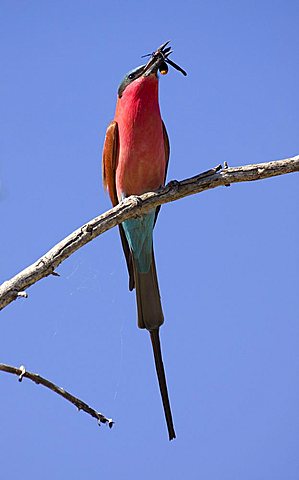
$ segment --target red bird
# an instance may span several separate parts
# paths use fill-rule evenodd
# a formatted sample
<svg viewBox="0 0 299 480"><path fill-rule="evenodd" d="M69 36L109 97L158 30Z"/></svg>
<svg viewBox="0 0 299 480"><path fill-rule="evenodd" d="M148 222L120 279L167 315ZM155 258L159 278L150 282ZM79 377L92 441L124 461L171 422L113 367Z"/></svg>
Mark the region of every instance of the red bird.
<svg viewBox="0 0 299 480"><path fill-rule="evenodd" d="M183 70L168 58L171 50L167 42L154 52L147 64L134 69L126 75L119 88L115 117L107 129L103 152L103 182L109 193L113 206L117 205L121 200L132 195L140 195L149 191L155 191L165 183L169 154L169 143L167 133L161 117L158 99L158 70L163 74L168 72L167 62L186 75ZM168 430L169 440L174 439L175 435L159 338L159 328L164 323L153 249L153 230L159 211L159 207L137 218L126 220L119 226L120 234L129 273L129 290L136 288L138 319L138 327L149 330L152 343L156 368Z"/></svg>

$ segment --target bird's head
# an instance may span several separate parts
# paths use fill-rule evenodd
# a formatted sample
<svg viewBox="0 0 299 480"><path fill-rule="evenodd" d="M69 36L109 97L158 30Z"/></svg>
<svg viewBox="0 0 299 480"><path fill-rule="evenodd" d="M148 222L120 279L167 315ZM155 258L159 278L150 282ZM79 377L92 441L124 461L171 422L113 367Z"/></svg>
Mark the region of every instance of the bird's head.
<svg viewBox="0 0 299 480"><path fill-rule="evenodd" d="M140 79L139 82L151 76L155 76L157 79L158 71L163 75L168 73L168 64L172 66L186 76L187 74L184 70L168 58L172 51L168 41L159 47L156 51L151 54L144 55L143 57L150 57L149 61L145 64L138 67L130 71L124 78L119 87L118 92L118 97L121 98L126 88L138 79Z"/></svg>

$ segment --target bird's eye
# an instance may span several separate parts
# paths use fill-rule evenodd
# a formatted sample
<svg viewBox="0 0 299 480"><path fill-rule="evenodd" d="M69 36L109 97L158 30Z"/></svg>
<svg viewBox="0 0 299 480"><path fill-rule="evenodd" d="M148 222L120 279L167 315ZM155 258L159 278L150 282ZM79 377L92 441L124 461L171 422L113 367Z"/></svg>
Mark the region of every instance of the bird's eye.
<svg viewBox="0 0 299 480"><path fill-rule="evenodd" d="M167 74L168 72L168 67L166 63L164 62L160 65L159 70L159 72L163 75Z"/></svg>
<svg viewBox="0 0 299 480"><path fill-rule="evenodd" d="M134 78L134 74L132 73L128 75L129 80L130 79L133 79Z"/></svg>

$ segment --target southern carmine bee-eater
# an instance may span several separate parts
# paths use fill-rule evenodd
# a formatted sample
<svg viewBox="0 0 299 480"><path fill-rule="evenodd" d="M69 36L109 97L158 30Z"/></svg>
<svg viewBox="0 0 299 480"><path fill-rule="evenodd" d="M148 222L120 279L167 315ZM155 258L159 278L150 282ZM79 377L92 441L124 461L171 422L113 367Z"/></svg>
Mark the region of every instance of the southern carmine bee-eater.
<svg viewBox="0 0 299 480"><path fill-rule="evenodd" d="M113 206L131 195L138 195L159 189L165 182L169 157L169 141L165 126L161 117L158 99L158 71L162 74L166 74L168 70L167 63L186 75L185 71L167 57L172 53L167 41L153 53L147 63L129 72L119 86L115 117L108 127L106 134L103 152L103 182L109 193ZM164 320L160 297L153 248L153 232L160 206L138 217L124 221L119 227L120 234L129 274L129 290L136 289L138 320L138 327L149 330L153 349L156 369L170 441L175 435L159 338L159 329Z"/></svg>

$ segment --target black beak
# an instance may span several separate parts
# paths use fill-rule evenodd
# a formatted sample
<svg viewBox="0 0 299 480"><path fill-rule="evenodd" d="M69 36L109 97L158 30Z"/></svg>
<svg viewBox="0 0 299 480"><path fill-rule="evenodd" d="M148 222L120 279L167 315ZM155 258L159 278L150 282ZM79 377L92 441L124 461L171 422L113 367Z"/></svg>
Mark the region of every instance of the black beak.
<svg viewBox="0 0 299 480"><path fill-rule="evenodd" d="M159 68L164 61L162 57L158 56L152 56L152 57L146 65L145 65L143 74L144 76L148 76L154 73L158 73L156 72L160 69Z"/></svg>

